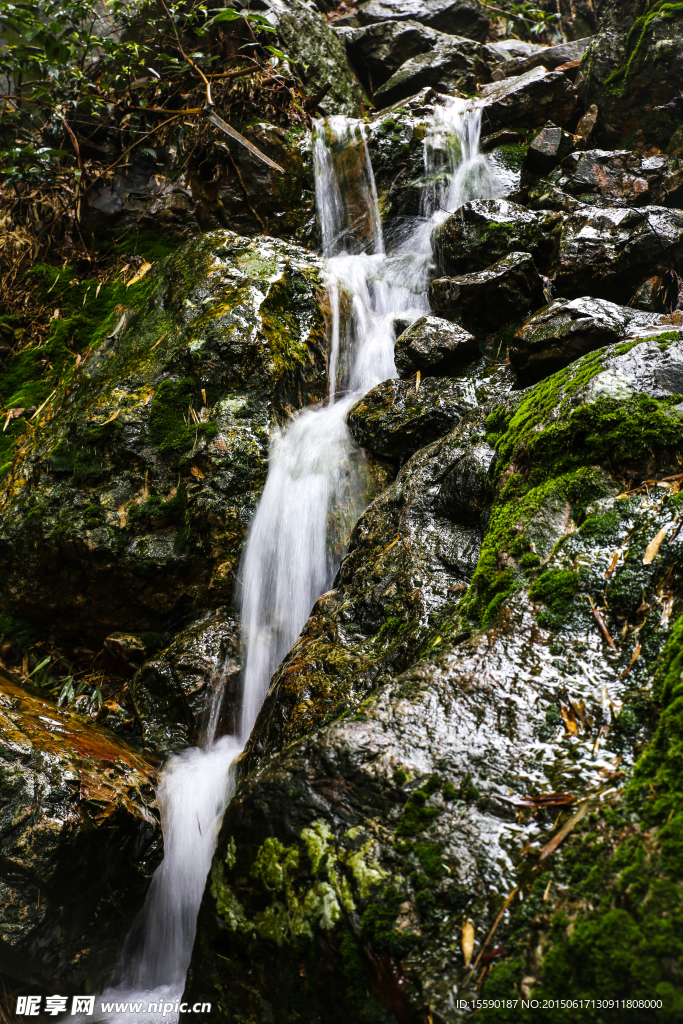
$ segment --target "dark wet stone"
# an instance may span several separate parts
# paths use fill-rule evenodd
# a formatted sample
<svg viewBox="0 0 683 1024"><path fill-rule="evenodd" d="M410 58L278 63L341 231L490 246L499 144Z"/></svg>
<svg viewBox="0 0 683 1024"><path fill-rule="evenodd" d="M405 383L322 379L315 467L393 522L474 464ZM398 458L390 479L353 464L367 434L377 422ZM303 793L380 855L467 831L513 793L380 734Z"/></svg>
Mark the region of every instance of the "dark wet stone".
<svg viewBox="0 0 683 1024"><path fill-rule="evenodd" d="M482 123L482 136L487 136L503 129L536 128L542 123L549 120L562 127L569 127L577 104L577 94L574 85L562 72L536 68L521 75L482 87L479 96L483 108Z"/></svg>
<svg viewBox="0 0 683 1024"><path fill-rule="evenodd" d="M432 87L441 92L460 91L470 93L474 92L478 83L489 81L490 75L480 44L468 39L442 35L429 52L421 53L405 62L374 94L373 99L377 106L385 107L415 94L425 87Z"/></svg>
<svg viewBox="0 0 683 1024"><path fill-rule="evenodd" d="M533 69L541 67L551 70L555 70L563 65L581 58L592 41L590 37L586 37L546 48L529 56L514 59L502 66L507 77L517 76Z"/></svg>
<svg viewBox="0 0 683 1024"><path fill-rule="evenodd" d="M241 695L240 684L241 660L239 624L229 612L223 611L211 618L203 620L177 634L170 645L141 667L130 684L130 694L142 726L143 744L162 757L187 746L199 744L208 726L210 713L218 690L223 689L220 707L216 712L217 736L235 731L237 707Z"/></svg>
<svg viewBox="0 0 683 1024"><path fill-rule="evenodd" d="M683 198L683 170L677 169L674 162L664 155L645 157L628 150L612 151L590 150L583 152L573 152L563 158L561 166L548 177L551 183L564 192L590 203L607 206L640 206L651 204L666 206L680 206Z"/></svg>
<svg viewBox="0 0 683 1024"><path fill-rule="evenodd" d="M679 93L683 76L683 10L678 3L658 3L645 6L637 0L610 0L599 23L600 30L591 45L580 86L582 99L586 106L597 104L600 112L597 134L600 141L610 146L621 145L628 134L632 144L665 148L679 124L668 112L656 112L655 107L668 104Z"/></svg>
<svg viewBox="0 0 683 1024"><path fill-rule="evenodd" d="M542 379L586 353L621 340L639 330L644 331L659 327L665 331L667 324L665 318L602 300L585 297L573 300L557 299L531 316L514 337L508 351L510 360L521 380L527 383Z"/></svg>
<svg viewBox="0 0 683 1024"><path fill-rule="evenodd" d="M577 141L576 137L549 121L544 128L536 135L528 148L525 160L525 169L531 172L547 174L570 153L576 148Z"/></svg>
<svg viewBox="0 0 683 1024"><path fill-rule="evenodd" d="M589 294L617 302L628 302L641 280L659 270L667 270L683 257L683 212L654 206L632 209L611 207L599 209L585 206L569 213L564 222L559 246L554 255L551 276L557 293L568 298Z"/></svg>
<svg viewBox="0 0 683 1024"><path fill-rule="evenodd" d="M541 260L549 258L558 241L563 218L556 213L545 211L531 211L520 205L506 200L476 200L466 204L446 220L435 234L435 251L439 275L450 276L487 268L513 251L526 252Z"/></svg>
<svg viewBox="0 0 683 1024"><path fill-rule="evenodd" d="M402 21L414 21L451 35L462 36L484 42L489 30L489 18L483 7L474 0L413 0L370 0L357 6L357 17L361 26L389 20Z"/></svg>
<svg viewBox="0 0 683 1024"><path fill-rule="evenodd" d="M347 420L351 432L360 445L381 457L405 461L410 455L448 433L459 421L464 413L477 405L473 381L469 378L425 377L417 389L415 378L408 381L392 380L386 381L374 388L350 410Z"/></svg>
<svg viewBox="0 0 683 1024"><path fill-rule="evenodd" d="M156 767L110 732L20 687L0 670L0 919L0 971L20 985L35 991L82 992L105 985L126 934L140 908L153 870L161 858L161 833L155 799Z"/></svg>
<svg viewBox="0 0 683 1024"><path fill-rule="evenodd" d="M386 21L350 31L345 40L349 57L372 91L385 82L408 60L432 49L441 38L441 34L432 29L413 21Z"/></svg>
<svg viewBox="0 0 683 1024"><path fill-rule="evenodd" d="M0 568L11 613L98 646L112 632L166 631L171 616L196 617L232 599L242 544L265 479L270 430L297 409L326 395L326 292L321 258L303 249L269 238L250 239L221 230L190 241L148 275L149 303L140 311L118 311L100 345L57 392L50 409L21 448L0 492Z"/></svg>
<svg viewBox="0 0 683 1024"><path fill-rule="evenodd" d="M394 353L395 362L401 378L408 378L418 370L426 374L443 373L449 369L470 359L479 352L474 337L460 326L438 316L425 316L419 318L397 338Z"/></svg>
<svg viewBox="0 0 683 1024"><path fill-rule="evenodd" d="M325 97L324 108L327 113L357 117L361 115L362 92L350 66L343 43L331 30L324 18L313 6L294 0L271 5L277 17L279 35L285 52L296 61L310 94L314 95L329 82L331 86Z"/></svg>
<svg viewBox="0 0 683 1024"><path fill-rule="evenodd" d="M489 444L482 443L472 445L462 459L445 476L442 483L437 508L447 517L460 525L484 528L484 514L494 497L493 474L497 453Z"/></svg>
<svg viewBox="0 0 683 1024"><path fill-rule="evenodd" d="M429 287L429 302L436 314L456 316L468 329L475 331L494 331L512 320L517 319L543 303L544 296L542 280L530 254L522 252L513 252L485 270L476 273L434 280Z"/></svg>

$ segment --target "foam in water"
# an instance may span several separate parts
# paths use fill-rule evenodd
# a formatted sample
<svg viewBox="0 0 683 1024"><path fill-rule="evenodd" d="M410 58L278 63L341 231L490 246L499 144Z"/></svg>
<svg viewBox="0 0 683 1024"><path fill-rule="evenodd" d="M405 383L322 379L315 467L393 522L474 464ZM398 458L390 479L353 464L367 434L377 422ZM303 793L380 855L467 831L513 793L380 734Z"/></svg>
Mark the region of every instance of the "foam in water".
<svg viewBox="0 0 683 1024"><path fill-rule="evenodd" d="M154 876L143 909L126 942L114 984L102 998L174 1004L181 996L196 931L196 920L223 813L235 787L231 766L253 728L272 676L304 626L315 600L331 585L346 541L337 523L353 524L365 505L368 474L364 455L351 437L345 422L347 411L370 387L397 374L393 358L396 317L412 320L428 311L426 292L432 259L430 237L435 226L467 200L495 196L498 184L478 147L480 111L467 109L463 101L451 100L437 107L424 144L425 173L431 183L424 191L421 212L389 254L385 253L374 179L362 124L339 116L314 125L314 158L317 209L328 270L332 316L328 403L302 412L287 427L273 435L267 481L248 538L242 565L241 606L245 652L244 693L239 735L213 741L222 689L217 685L204 744L172 757L165 767L158 793L164 839L164 859ZM136 1023L178 1020L178 1013L136 1015ZM351 317L341 317L341 294L351 301ZM112 1022L125 1019L110 1012L105 1018Z"/></svg>

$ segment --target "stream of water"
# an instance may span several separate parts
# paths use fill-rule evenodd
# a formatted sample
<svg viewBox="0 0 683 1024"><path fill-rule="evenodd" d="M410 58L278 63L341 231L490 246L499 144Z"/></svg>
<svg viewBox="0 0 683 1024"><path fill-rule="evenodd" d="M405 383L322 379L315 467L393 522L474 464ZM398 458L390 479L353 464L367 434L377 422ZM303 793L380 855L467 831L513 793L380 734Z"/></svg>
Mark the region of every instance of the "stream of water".
<svg viewBox="0 0 683 1024"><path fill-rule="evenodd" d="M314 158L317 210L326 261L332 317L328 401L300 413L272 438L268 477L243 556L241 604L245 657L243 701L238 735L214 739L216 714L212 714L202 745L173 756L165 766L158 793L164 840L164 859L153 878L146 902L127 940L117 972L103 999L159 1004L159 1013L138 1014L137 1021L175 1021L195 937L197 916L222 816L235 787L231 765L250 735L274 673L302 629L317 598L332 584L349 530L367 503L365 456L345 426L348 409L374 385L397 375L393 355L397 321L411 322L428 311L426 292L432 259L430 239L434 226L469 199L496 195L497 183L488 161L479 151L480 114L454 99L436 107L424 141L425 186L420 215L409 224L390 252L385 251L376 190L363 124L337 116L314 125ZM130 1020L129 1015L110 1012L104 1020ZM215 700L221 700L221 686L217 686Z"/></svg>

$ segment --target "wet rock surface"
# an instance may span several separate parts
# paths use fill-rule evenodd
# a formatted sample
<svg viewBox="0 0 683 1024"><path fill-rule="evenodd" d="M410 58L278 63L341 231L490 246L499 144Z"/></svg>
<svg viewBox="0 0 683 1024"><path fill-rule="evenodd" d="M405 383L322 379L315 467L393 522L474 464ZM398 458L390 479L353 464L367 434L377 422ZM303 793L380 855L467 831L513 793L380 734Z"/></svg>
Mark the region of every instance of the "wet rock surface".
<svg viewBox="0 0 683 1024"><path fill-rule="evenodd" d="M481 973L483 996L500 997L526 978L534 993L559 994L555 964L579 965L581 945L551 925L552 914L574 914L581 935L604 934L606 956L618 958L621 939L610 927L614 912L633 937L655 925L662 904L650 911L619 889L631 868L626 852L645 820L651 823L657 866L665 864L667 797L648 805L642 751L653 726L639 694L680 655L679 625L672 628L680 602L677 457L681 444L682 345L678 331L589 354L523 394L493 407L482 435L476 410L447 437L413 456L390 489L361 517L336 590L321 599L302 637L276 677L252 741L250 769L226 815L203 904L186 998L209 992L228 1021L268 1012L271 1019L347 1020L361 1005L406 1021L462 1019L451 1001L452 985L466 993ZM424 582L431 516L447 512L453 522L474 524L483 543L469 589L443 605L402 671L395 661L388 679L378 670L364 692L359 686L336 705L328 669L349 657L349 619L374 633L399 595L413 595L409 584L382 592L378 581L414 562L418 545ZM401 612L408 622L401 648L404 654L425 611L417 607ZM474 975L466 969L461 928L472 924ZM633 992L634 974L610 974L612 992ZM601 975L585 962L580 968L586 991L598 991ZM657 742L664 764L672 764L670 743L660 729ZM672 968L658 967L660 985L673 984ZM662 885L680 913L680 900L668 879ZM675 959L676 939L667 931L662 944ZM662 487L639 487L641 479L662 479ZM561 881L573 870L572 892ZM592 909L579 904L593 891ZM628 789L621 771L637 780ZM530 927L529 914L545 914Z"/></svg>
<svg viewBox="0 0 683 1024"><path fill-rule="evenodd" d="M407 378L419 370L427 374L442 373L455 366L466 362L478 352L474 337L460 326L437 316L426 316L420 318L398 336L394 351L395 362L400 377Z"/></svg>
<svg viewBox="0 0 683 1024"><path fill-rule="evenodd" d="M549 120L561 127L569 127L573 117L578 101L575 87L568 77L560 71L549 71L539 66L516 77L485 85L479 92L483 109L482 122L482 135L486 136L503 129L527 129L538 127L540 123Z"/></svg>
<svg viewBox="0 0 683 1024"><path fill-rule="evenodd" d="M497 261L507 257L511 251L527 252L535 258L548 260L558 242L562 224L562 216L550 211L531 211L520 205L506 200L474 200L464 205L457 213L450 216L438 230L435 237L435 249L438 273L445 276L465 274L473 270L485 270Z"/></svg>
<svg viewBox="0 0 683 1024"><path fill-rule="evenodd" d="M476 404L474 385L470 378L425 377L417 387L415 381L389 380L373 389L350 410L347 421L353 435L360 445L381 457L404 461L419 448L449 432L465 412Z"/></svg>
<svg viewBox="0 0 683 1024"><path fill-rule="evenodd" d="M374 102L379 107L386 107L415 94L425 87L432 87L444 93L455 91L474 92L478 83L488 81L490 76L481 45L472 40L442 35L429 50L406 60L392 76L373 93Z"/></svg>
<svg viewBox="0 0 683 1024"><path fill-rule="evenodd" d="M548 178L557 188L588 203L609 206L642 206L650 204L679 207L683 198L683 177L680 170L671 167L673 163L665 154L645 158L629 150L612 151L591 150L584 152L573 152L564 158L560 166Z"/></svg>
<svg viewBox="0 0 683 1024"><path fill-rule="evenodd" d="M241 657L239 624L227 609L218 614L202 620L177 634L169 646L144 664L135 674L130 687L131 697L142 726L142 739L145 746L160 756L167 756L178 749L199 744L210 729L218 735L230 734L236 731L241 685ZM214 712L215 724L210 721L212 708L220 688L224 692Z"/></svg>
<svg viewBox="0 0 683 1024"><path fill-rule="evenodd" d="M529 318L515 335L508 350L510 360L521 379L528 382L535 381L572 362L583 354L641 333L650 333L658 328L664 332L676 325L670 316L651 314L598 299L583 298L572 300L558 299L544 307Z"/></svg>
<svg viewBox="0 0 683 1024"><path fill-rule="evenodd" d="M165 630L170 621L233 599L234 575L242 542L266 474L269 429L297 408L326 394L325 290L318 256L274 240L250 240L222 230L190 243L160 267L151 282L146 304L140 310L121 310L94 351L58 389L3 482L0 561L5 579L5 597L16 615L99 641L114 631Z"/></svg>
<svg viewBox="0 0 683 1024"><path fill-rule="evenodd" d="M543 283L531 255L523 252L513 252L480 273L434 279L430 285L429 294L430 304L436 313L457 317L468 329L475 331L492 331L536 308L543 302Z"/></svg>
<svg viewBox="0 0 683 1024"><path fill-rule="evenodd" d="M161 833L155 800L156 766L111 733L21 687L11 677L0 670L0 970L10 978L37 989L86 991L110 971L127 931L138 912L153 870L161 859Z"/></svg>
<svg viewBox="0 0 683 1024"><path fill-rule="evenodd" d="M454 0L377 0L369 0L357 6L357 19L362 26L389 20L401 21L412 20L450 35L460 35L483 42L489 30L489 18L482 6L474 0L466 0L462 2Z"/></svg>
<svg viewBox="0 0 683 1024"><path fill-rule="evenodd" d="M602 209L587 206L573 210L565 219L558 248L553 258L551 275L557 294L569 297L589 294L616 302L627 303L642 280L660 268L665 271L679 260L683 252L683 212L654 206L639 208L606 207Z"/></svg>

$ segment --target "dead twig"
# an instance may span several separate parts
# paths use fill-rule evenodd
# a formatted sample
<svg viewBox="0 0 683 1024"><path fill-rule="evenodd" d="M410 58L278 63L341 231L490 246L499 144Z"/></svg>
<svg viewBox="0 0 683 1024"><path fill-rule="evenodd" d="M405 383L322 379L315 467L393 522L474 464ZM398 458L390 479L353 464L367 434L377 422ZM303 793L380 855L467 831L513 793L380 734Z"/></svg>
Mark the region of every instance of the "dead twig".
<svg viewBox="0 0 683 1024"><path fill-rule="evenodd" d="M591 596L587 595L591 606L592 613L603 637L612 650L617 651L617 648L608 630L600 612L596 607Z"/></svg>

